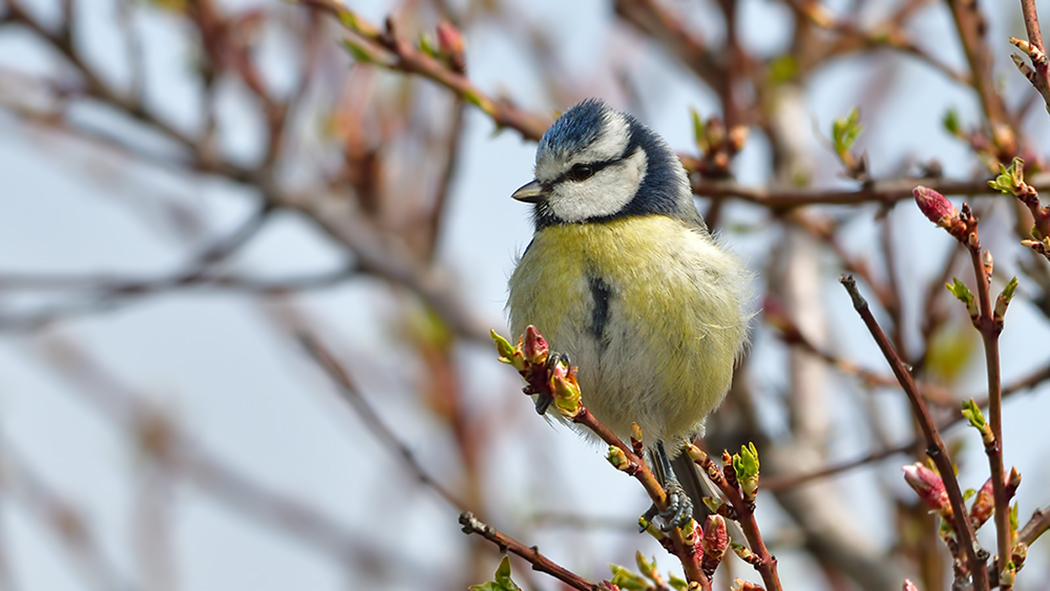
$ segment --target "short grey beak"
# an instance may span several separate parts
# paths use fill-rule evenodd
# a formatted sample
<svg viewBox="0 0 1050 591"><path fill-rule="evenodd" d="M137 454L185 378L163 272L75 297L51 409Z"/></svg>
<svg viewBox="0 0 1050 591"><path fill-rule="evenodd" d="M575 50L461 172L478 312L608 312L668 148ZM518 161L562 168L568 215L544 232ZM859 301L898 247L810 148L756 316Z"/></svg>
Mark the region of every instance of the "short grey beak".
<svg viewBox="0 0 1050 591"><path fill-rule="evenodd" d="M543 187L538 181L534 180L516 190L511 197L519 201L527 203L536 203L542 200L545 196Z"/></svg>

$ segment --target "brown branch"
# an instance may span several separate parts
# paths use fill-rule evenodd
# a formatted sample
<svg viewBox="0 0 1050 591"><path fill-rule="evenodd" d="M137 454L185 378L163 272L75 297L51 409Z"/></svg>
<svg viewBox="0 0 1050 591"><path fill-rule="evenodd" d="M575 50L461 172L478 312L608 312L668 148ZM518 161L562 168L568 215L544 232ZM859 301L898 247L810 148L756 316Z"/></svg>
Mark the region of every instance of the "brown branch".
<svg viewBox="0 0 1050 591"><path fill-rule="evenodd" d="M1003 102L995 87L995 80L993 75L994 53L990 50L985 37L988 25L987 21L976 0L948 0L951 11L970 69L974 88L978 95L984 113L989 125L990 136L995 142L997 151L1012 155L1017 149L1017 141L1009 125L1009 119Z"/></svg>
<svg viewBox="0 0 1050 591"><path fill-rule="evenodd" d="M414 452L404 444L400 440L390 427L383 421L372 407L360 393L345 366L337 361L333 354L315 338L302 332L298 337L301 344L315 361L336 384L341 398L351 406L361 417L362 421L379 441L396 455L401 458L405 466L422 483L432 490L450 506L462 512L468 512L467 505L426 471L416 458Z"/></svg>
<svg viewBox="0 0 1050 591"><path fill-rule="evenodd" d="M775 305L767 303L764 308L766 322L778 330L782 341L790 346L796 346L818 357L844 374L853 375L865 384L885 388L900 388L899 382L892 377L871 371L814 344L787 315L780 312ZM957 403L951 392L935 384L917 381L920 393L927 400L938 405L955 407Z"/></svg>
<svg viewBox="0 0 1050 591"><path fill-rule="evenodd" d="M855 205L868 202L890 204L910 198L916 183L914 179L901 178L876 181L864 184L856 189L832 189L784 187L766 187L742 185L735 182L713 182L694 179L692 188L695 195L716 199L736 198L775 210L788 210L809 205ZM938 179L922 179L925 185L945 195L998 195L986 184L988 179L966 180ZM1050 190L1050 173L1034 175L1030 184L1040 190Z"/></svg>
<svg viewBox="0 0 1050 591"><path fill-rule="evenodd" d="M796 14L817 26L840 35L840 39L829 48L829 54L839 54L854 51L884 47L909 55L926 64L952 80L967 86L971 86L971 79L966 73L958 71L917 45L908 37L903 29L904 19L897 16L870 29L863 29L854 22L834 19L832 14L819 3L805 0L789 0L788 4Z"/></svg>
<svg viewBox="0 0 1050 591"><path fill-rule="evenodd" d="M51 489L8 440L0 440L0 489L10 498L24 506L32 516L54 532L63 549L88 586L103 591L131 590L135 588L118 573L114 565L110 563L99 545L98 537L87 518L74 504Z"/></svg>
<svg viewBox="0 0 1050 591"><path fill-rule="evenodd" d="M959 539L959 544L967 559L975 591L989 591L984 559L978 557L979 549L972 525L968 519L962 495L952 462L936 425L933 421L906 365L900 358L872 314L866 301L858 290L854 278L845 275L840 281L849 293L855 307L886 359L905 392L912 407L913 413L921 428L927 445L926 452L936 465L943 480L953 512L953 527Z"/></svg>
<svg viewBox="0 0 1050 591"><path fill-rule="evenodd" d="M379 29L362 18L341 3L334 0L298 0L301 4L323 10L334 16L353 34L381 49L388 62L378 60L372 61L378 65L406 73L419 75L451 90L459 97L471 103L489 115L498 126L514 129L530 140L537 141L550 124L550 120L525 111L508 102L493 99L481 91L464 75L439 60L423 52L398 35L392 20L387 18L384 31Z"/></svg>
<svg viewBox="0 0 1050 591"><path fill-rule="evenodd" d="M705 40L696 33L684 27L685 19L664 4L651 0L615 0L614 11L619 17L658 43L670 54L691 70L714 91L719 92L726 84L724 67L715 62L715 54L708 50Z"/></svg>
<svg viewBox="0 0 1050 591"><path fill-rule="evenodd" d="M974 238L967 243L976 279L980 316L973 320L982 337L986 360L990 424L994 440L984 446L990 467L995 508L994 516L997 533L998 556L1003 567L1012 553L1012 536L1009 515L1009 501L1005 488L1002 448L1002 421L1001 417L1002 395L999 350L999 336L1002 329L1001 324L995 320L990 292L990 281L991 269L987 268L982 258L982 251L974 228ZM1012 585L1003 585L1004 590L1012 589Z"/></svg>
<svg viewBox="0 0 1050 591"><path fill-rule="evenodd" d="M107 418L114 421L144 449L208 495L242 516L322 551L341 563L383 564L396 549L378 547L360 532L344 529L340 521L312 506L263 487L247 478L183 431L148 402L149 396L135 391L113 375L73 341L51 335L40 355L56 369L55 374L65 379L75 393ZM403 567L419 573L422 579L431 575L407 557L399 556L394 560Z"/></svg>
<svg viewBox="0 0 1050 591"><path fill-rule="evenodd" d="M923 444L918 440L912 440L903 444L875 451L863 456L831 465L816 471L779 477L770 477L763 479L762 485L765 490L775 491L789 489L810 481L831 476L899 454L909 453ZM1002 388L1003 398L1032 388L1050 379L1050 364ZM964 417L958 413L953 413L952 417L937 423L937 429L942 432L964 421ZM978 406L984 408L988 407L988 399L977 400Z"/></svg>
<svg viewBox="0 0 1050 591"><path fill-rule="evenodd" d="M581 591L598 591L602 587L581 577L559 565L540 553L537 546L528 547L481 521L468 511L460 514L459 521L465 534L476 534L481 536L497 545L501 552L510 552L522 558L530 564L534 570L544 573L556 578L572 588Z"/></svg>

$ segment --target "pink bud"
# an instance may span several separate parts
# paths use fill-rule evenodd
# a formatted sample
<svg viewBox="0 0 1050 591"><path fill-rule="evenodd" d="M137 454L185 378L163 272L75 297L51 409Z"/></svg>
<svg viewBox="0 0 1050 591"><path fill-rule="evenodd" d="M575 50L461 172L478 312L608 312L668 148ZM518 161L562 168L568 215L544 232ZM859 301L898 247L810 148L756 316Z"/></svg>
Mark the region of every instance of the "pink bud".
<svg viewBox="0 0 1050 591"><path fill-rule="evenodd" d="M721 556L728 547L729 541L725 520L722 516L716 515L709 515L705 523L704 530L703 546L705 553L713 553Z"/></svg>
<svg viewBox="0 0 1050 591"><path fill-rule="evenodd" d="M952 510L942 479L937 473L920 463L916 463L902 468L907 482L916 492L922 501L933 510L937 511L946 521L950 521Z"/></svg>
<svg viewBox="0 0 1050 591"><path fill-rule="evenodd" d="M547 342L533 325L529 325L526 329L523 340L522 351L524 357L527 362L538 364L542 364L546 362L549 349Z"/></svg>
<svg viewBox="0 0 1050 591"><path fill-rule="evenodd" d="M905 579L902 591L919 591L916 585L909 580L911 579Z"/></svg>
<svg viewBox="0 0 1050 591"><path fill-rule="evenodd" d="M1013 498L1021 482L1021 475L1015 466L1013 467L1006 479L1005 488L1005 495L1008 501Z"/></svg>
<svg viewBox="0 0 1050 591"><path fill-rule="evenodd" d="M464 40L461 34L453 25L446 21L443 21L438 24L436 32L440 54L445 57L454 71L458 73L464 73L466 69L465 46Z"/></svg>
<svg viewBox="0 0 1050 591"><path fill-rule="evenodd" d="M994 507L993 480L989 478L975 496L970 512L970 518L975 530L979 528L990 518L994 511Z"/></svg>
<svg viewBox="0 0 1050 591"><path fill-rule="evenodd" d="M950 201L937 191L921 186L917 186L913 191L913 195L920 210L926 217L940 227L947 228L951 225L951 221L960 215L958 211Z"/></svg>
<svg viewBox="0 0 1050 591"><path fill-rule="evenodd" d="M465 44L461 33L452 24L447 21L442 21L437 25L436 32L440 50L445 53L452 54L459 54L463 52Z"/></svg>

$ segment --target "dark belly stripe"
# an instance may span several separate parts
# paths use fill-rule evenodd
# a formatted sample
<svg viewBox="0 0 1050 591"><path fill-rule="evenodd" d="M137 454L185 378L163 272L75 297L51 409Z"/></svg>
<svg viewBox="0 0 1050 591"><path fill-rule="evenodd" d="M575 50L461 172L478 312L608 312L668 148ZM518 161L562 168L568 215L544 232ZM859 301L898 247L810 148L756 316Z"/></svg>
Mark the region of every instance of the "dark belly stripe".
<svg viewBox="0 0 1050 591"><path fill-rule="evenodd" d="M602 341L604 336L605 327L609 319L610 305L610 301L613 296L611 288L601 277L591 276L588 279L593 302L593 308L591 312L591 322L589 328L590 332L597 340Z"/></svg>

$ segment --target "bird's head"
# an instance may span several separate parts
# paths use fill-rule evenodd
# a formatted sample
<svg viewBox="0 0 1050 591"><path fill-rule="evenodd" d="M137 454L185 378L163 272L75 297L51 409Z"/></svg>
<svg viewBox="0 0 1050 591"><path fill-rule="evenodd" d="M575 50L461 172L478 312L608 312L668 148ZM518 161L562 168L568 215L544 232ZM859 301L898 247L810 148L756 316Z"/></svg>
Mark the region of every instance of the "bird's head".
<svg viewBox="0 0 1050 591"><path fill-rule="evenodd" d="M577 104L561 115L544 134L537 149L534 180L513 193L514 199L535 204L536 230L552 225L604 221L624 216L658 214L691 219L699 218L694 206L687 176L678 158L664 139L629 115L615 110L598 99L587 99Z"/></svg>

